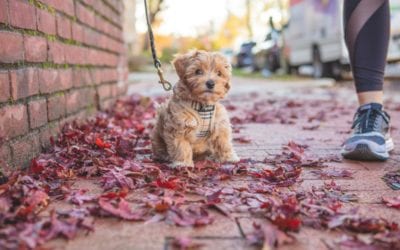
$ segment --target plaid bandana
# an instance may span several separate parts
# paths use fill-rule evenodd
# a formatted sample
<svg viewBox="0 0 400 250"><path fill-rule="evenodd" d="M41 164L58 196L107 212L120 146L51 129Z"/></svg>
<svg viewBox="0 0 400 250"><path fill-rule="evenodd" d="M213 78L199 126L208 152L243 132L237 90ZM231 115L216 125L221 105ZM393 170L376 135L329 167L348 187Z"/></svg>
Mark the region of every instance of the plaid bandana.
<svg viewBox="0 0 400 250"><path fill-rule="evenodd" d="M215 105L208 105L202 104L198 102L192 101L191 106L199 115L201 119L200 129L196 136L200 138L203 137L207 137L210 133L213 118L215 109Z"/></svg>

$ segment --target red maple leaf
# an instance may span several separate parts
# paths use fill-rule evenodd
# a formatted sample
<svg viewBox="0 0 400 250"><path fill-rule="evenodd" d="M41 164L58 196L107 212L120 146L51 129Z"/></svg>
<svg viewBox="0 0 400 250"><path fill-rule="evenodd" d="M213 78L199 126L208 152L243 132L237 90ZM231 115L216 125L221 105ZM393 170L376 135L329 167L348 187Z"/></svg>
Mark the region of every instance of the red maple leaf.
<svg viewBox="0 0 400 250"><path fill-rule="evenodd" d="M126 220L133 220L137 221L139 220L143 220L144 215L145 215L143 211L137 212L132 211L130 204L124 199L123 198L119 198L119 200L112 200L105 198L99 198L98 203L101 209L102 209L112 215Z"/></svg>
<svg viewBox="0 0 400 250"><path fill-rule="evenodd" d="M40 163L41 162L36 159L34 159L31 161L30 170L33 174L37 174L41 173L44 169L44 165Z"/></svg>
<svg viewBox="0 0 400 250"><path fill-rule="evenodd" d="M235 137L233 140L240 143L245 144L247 144L251 142L251 139L250 139L246 137L240 136L242 137Z"/></svg>
<svg viewBox="0 0 400 250"><path fill-rule="evenodd" d="M395 197L391 198L386 197L382 197L382 201L389 207L391 207L395 208L400 209L400 196Z"/></svg>
<svg viewBox="0 0 400 250"><path fill-rule="evenodd" d="M103 193L101 196L101 198L113 199L120 198L124 198L126 197L128 193L128 189L124 188L122 189L117 192L111 192Z"/></svg>
<svg viewBox="0 0 400 250"><path fill-rule="evenodd" d="M279 229L284 230L297 231L300 229L301 225L301 220L298 218L287 218L283 216L279 216L272 220L272 221Z"/></svg>
<svg viewBox="0 0 400 250"><path fill-rule="evenodd" d="M24 205L19 208L17 212L17 214L22 216L26 216L33 212L48 205L49 198L48 194L43 191L39 190L31 190L28 194L26 198L25 197Z"/></svg>
<svg viewBox="0 0 400 250"><path fill-rule="evenodd" d="M97 137L95 143L98 147L103 149L106 148L110 148L111 146L111 144L107 143L104 142L101 138Z"/></svg>
<svg viewBox="0 0 400 250"><path fill-rule="evenodd" d="M179 183L179 180L180 179L172 177L174 178L164 179L159 178L155 181L155 185L158 187L169 189L175 189L177 188Z"/></svg>
<svg viewBox="0 0 400 250"><path fill-rule="evenodd" d="M174 237L171 243L174 248L174 249L185 250L189 250L202 249L200 248L204 245L203 244L194 242L193 239L185 236L181 236L183 237Z"/></svg>
<svg viewBox="0 0 400 250"><path fill-rule="evenodd" d="M95 196L86 194L86 192L89 190L81 189L68 194L67 201L77 205L81 205L86 202L93 201L95 198Z"/></svg>

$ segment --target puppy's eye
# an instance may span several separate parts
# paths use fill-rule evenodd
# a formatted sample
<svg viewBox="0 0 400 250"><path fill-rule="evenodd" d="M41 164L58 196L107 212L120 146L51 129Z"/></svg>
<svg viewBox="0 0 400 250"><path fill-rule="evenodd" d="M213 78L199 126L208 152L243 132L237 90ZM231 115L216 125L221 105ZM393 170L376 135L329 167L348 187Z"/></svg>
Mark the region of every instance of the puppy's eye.
<svg viewBox="0 0 400 250"><path fill-rule="evenodd" d="M222 75L221 71L218 71L217 74L220 78Z"/></svg>
<svg viewBox="0 0 400 250"><path fill-rule="evenodd" d="M197 69L195 72L196 75L202 75L203 73L204 72L200 69Z"/></svg>

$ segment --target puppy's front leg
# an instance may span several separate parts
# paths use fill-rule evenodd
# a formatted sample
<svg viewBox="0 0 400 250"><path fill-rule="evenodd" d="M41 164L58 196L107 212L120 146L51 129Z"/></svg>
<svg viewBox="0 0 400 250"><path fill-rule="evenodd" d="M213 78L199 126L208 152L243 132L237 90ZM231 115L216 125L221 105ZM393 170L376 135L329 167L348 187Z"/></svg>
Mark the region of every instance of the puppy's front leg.
<svg viewBox="0 0 400 250"><path fill-rule="evenodd" d="M167 150L171 160L172 160L172 166L175 167L189 166L193 167L193 153L191 145L186 139L182 138L169 138L171 139L167 141Z"/></svg>
<svg viewBox="0 0 400 250"><path fill-rule="evenodd" d="M239 158L234 150L232 143L232 135L231 128L229 122L227 123L223 123L222 126L217 126L215 130L212 135L211 142L213 150L214 157L219 161L222 162L236 162L240 161L240 158Z"/></svg>

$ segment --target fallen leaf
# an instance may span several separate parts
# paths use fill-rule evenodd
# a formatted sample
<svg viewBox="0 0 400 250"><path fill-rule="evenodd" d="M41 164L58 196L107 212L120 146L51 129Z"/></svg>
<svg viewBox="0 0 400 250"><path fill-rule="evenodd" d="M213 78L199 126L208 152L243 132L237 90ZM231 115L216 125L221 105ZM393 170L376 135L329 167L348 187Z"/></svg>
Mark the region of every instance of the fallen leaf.
<svg viewBox="0 0 400 250"><path fill-rule="evenodd" d="M395 208L400 209L400 196L395 197L391 198L386 197L382 197L382 201L389 207L391 207Z"/></svg>
<svg viewBox="0 0 400 250"><path fill-rule="evenodd" d="M112 200L105 198L99 198L98 203L101 209L102 209L107 212L111 215L127 220L132 220L137 221L144 220L144 216L146 214L142 211L136 212L132 211L130 205L125 199L121 198L117 200Z"/></svg>
<svg viewBox="0 0 400 250"><path fill-rule="evenodd" d="M107 143L106 143L100 138L96 138L95 144L100 148L104 149L105 148L110 148L111 146L111 144Z"/></svg>
<svg viewBox="0 0 400 250"><path fill-rule="evenodd" d="M172 243L171 244L173 248L173 249L182 250L191 250L200 249L203 245L204 244L194 242L192 238L183 236L181 237L176 237L172 239Z"/></svg>

